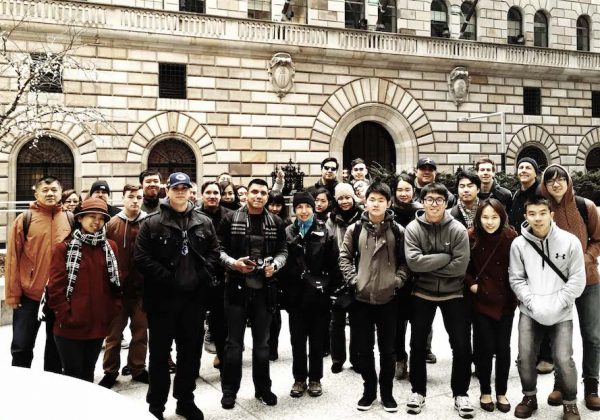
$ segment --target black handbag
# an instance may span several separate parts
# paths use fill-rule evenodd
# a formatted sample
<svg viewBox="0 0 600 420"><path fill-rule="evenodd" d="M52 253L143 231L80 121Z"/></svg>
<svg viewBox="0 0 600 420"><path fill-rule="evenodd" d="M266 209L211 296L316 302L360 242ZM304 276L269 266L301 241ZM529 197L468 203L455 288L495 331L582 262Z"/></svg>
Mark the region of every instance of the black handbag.
<svg viewBox="0 0 600 420"><path fill-rule="evenodd" d="M340 287L334 291L331 297L333 307L339 309L346 310L354 303L355 299L355 287L348 284L345 284Z"/></svg>

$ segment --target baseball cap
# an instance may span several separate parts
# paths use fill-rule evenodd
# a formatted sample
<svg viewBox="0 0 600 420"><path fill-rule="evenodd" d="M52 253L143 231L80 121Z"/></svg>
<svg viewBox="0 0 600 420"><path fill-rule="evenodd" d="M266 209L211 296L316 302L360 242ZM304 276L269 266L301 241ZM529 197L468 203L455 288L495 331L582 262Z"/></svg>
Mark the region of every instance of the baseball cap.
<svg viewBox="0 0 600 420"><path fill-rule="evenodd" d="M428 157L424 157L419 159L417 164L417 168L421 168L425 166L428 166L433 167L434 170L438 169L434 160Z"/></svg>
<svg viewBox="0 0 600 420"><path fill-rule="evenodd" d="M179 185L184 184L191 188L192 187L192 183L190 177L186 174L182 172L175 172L170 175L168 180L167 187L170 188Z"/></svg>

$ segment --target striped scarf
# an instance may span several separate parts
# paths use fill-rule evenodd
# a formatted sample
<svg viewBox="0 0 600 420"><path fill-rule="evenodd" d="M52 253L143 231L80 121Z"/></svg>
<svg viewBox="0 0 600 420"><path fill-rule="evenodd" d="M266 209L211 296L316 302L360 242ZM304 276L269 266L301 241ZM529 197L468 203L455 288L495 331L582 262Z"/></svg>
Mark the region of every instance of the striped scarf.
<svg viewBox="0 0 600 420"><path fill-rule="evenodd" d="M232 218L231 229L232 243L236 243L236 241L241 241L237 243L245 243L245 239L250 233L249 217L247 207L245 206L234 212ZM276 243L277 239L277 226L272 216L268 211L264 210L262 216L262 231L266 246L266 255L269 255L271 246L269 245Z"/></svg>
<svg viewBox="0 0 600 420"><path fill-rule="evenodd" d="M71 240L67 246L66 265L68 285L66 291L66 300L70 302L77 279L82 256L81 247L85 244L96 247L101 246L104 251L109 280L111 285L117 288L120 287L119 275L116 257L106 238L106 232L104 227L102 230L93 234L83 234L79 228L73 231Z"/></svg>
<svg viewBox="0 0 600 420"><path fill-rule="evenodd" d="M473 221L479 205L479 201L477 198L473 206L470 210L466 208L460 200L458 202L458 206L459 210L461 213L466 224L466 227L469 228L473 227Z"/></svg>

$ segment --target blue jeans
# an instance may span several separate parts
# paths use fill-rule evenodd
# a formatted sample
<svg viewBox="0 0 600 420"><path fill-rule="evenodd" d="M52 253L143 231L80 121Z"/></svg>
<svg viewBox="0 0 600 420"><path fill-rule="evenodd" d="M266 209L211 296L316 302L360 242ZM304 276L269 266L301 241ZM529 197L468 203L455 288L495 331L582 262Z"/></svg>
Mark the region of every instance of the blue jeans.
<svg viewBox="0 0 600 420"><path fill-rule="evenodd" d="M33 358L33 351L37 335L41 322L37 320L39 306L39 302L22 295L21 298L21 306L13 311L13 336L11 344L12 366L30 368ZM46 329L46 339L44 357L44 370L55 373L61 373L62 369L60 358L54 341L53 328L54 321L53 315L45 321Z"/></svg>
<svg viewBox="0 0 600 420"><path fill-rule="evenodd" d="M572 346L573 324L571 320L562 322L551 326L544 326L521 312L518 327L518 344L519 354L517 364L522 386L523 395L530 396L537 395L537 378L536 363L540 345L545 333L549 335L551 344L559 388L563 394L563 400L567 403L575 402L577 393L577 371L572 356L573 350Z"/></svg>
<svg viewBox="0 0 600 420"><path fill-rule="evenodd" d="M592 378L599 379L600 354L600 284L586 286L581 296L575 301L579 318L580 330L582 338L583 348L582 378Z"/></svg>

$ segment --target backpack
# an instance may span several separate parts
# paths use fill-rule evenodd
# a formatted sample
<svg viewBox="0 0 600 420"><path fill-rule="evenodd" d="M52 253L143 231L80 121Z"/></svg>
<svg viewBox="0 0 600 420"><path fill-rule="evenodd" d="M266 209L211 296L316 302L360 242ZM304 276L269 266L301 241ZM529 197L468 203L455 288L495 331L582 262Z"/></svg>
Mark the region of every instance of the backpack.
<svg viewBox="0 0 600 420"><path fill-rule="evenodd" d="M584 198L579 196L575 196L575 200L577 208L587 228L589 218L588 213L588 209L586 205L585 200Z"/></svg>
<svg viewBox="0 0 600 420"><path fill-rule="evenodd" d="M355 226L352 235L352 240L354 255L354 261L356 269L358 270L360 255L359 239L362 228L362 221L360 220L355 222ZM398 248L400 245L402 238L400 231L396 222L392 221L390 227L395 238L396 250L397 254ZM397 264L401 263L397 257Z"/></svg>
<svg viewBox="0 0 600 420"><path fill-rule="evenodd" d="M23 230L25 241L27 241L27 237L32 218L32 214L31 210L28 209L23 212ZM75 223L75 219L74 215L71 211L67 211L65 212L71 228L72 230Z"/></svg>

